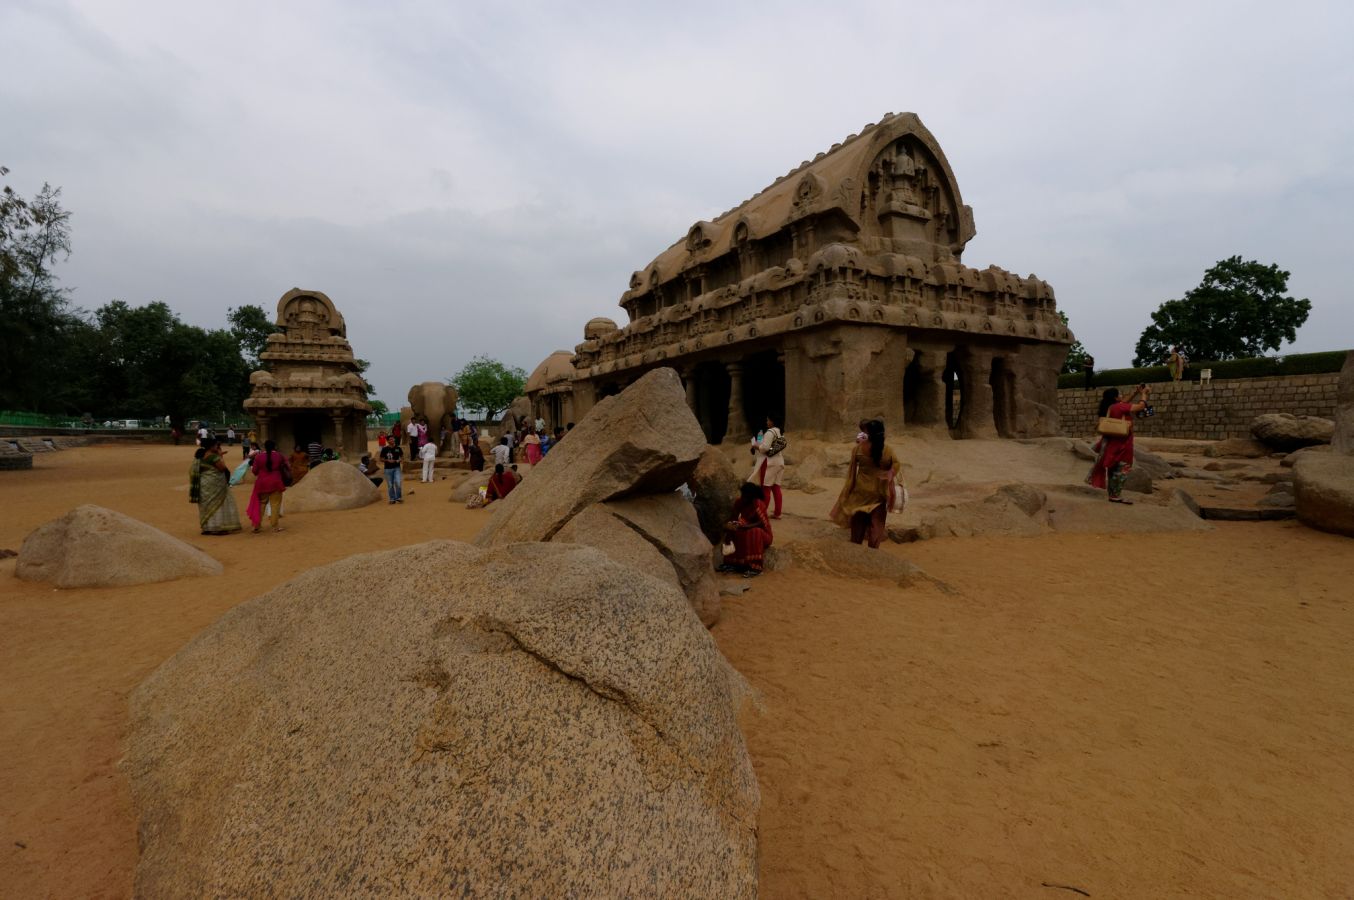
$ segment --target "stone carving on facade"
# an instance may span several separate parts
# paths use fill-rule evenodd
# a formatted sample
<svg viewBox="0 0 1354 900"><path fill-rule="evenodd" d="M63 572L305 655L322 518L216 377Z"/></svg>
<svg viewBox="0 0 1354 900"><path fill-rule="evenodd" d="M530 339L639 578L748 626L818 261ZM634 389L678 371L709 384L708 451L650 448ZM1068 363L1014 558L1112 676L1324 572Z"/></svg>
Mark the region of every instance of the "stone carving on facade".
<svg viewBox="0 0 1354 900"><path fill-rule="evenodd" d="M623 327L600 331L589 326L573 355L571 380L550 382L549 397L569 393L572 417L582 416L599 398L618 391L658 364L675 366L687 382L689 401L712 442L746 436L770 413L793 431L834 439L854 434L859 419L882 414L892 429L930 429L956 437L1027 436L1058 434L1056 375L1074 338L1058 316L1052 287L1032 274L1024 278L994 266L977 271L961 263L963 249L976 232L971 208L963 204L956 179L936 140L915 115L890 115L787 174L746 202L711 221L698 221L681 240L633 275L619 303L630 319Z"/></svg>
<svg viewBox="0 0 1354 900"><path fill-rule="evenodd" d="M366 398L366 388L346 336L346 323L329 298L321 292L293 288L278 301L276 324L283 330L268 337L267 346L259 359L269 367L250 374L251 392L243 407L254 417L260 442L272 438L285 453L297 444L307 445L314 439L346 456L361 454L366 448L366 417L372 410Z"/></svg>

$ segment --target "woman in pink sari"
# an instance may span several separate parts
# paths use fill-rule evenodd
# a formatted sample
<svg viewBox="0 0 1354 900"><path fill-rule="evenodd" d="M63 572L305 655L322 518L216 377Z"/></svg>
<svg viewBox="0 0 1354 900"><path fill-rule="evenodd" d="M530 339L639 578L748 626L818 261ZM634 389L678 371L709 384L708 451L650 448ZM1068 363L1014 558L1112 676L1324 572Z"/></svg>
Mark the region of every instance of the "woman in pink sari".
<svg viewBox="0 0 1354 900"><path fill-rule="evenodd" d="M1102 435L1093 449L1098 453L1086 480L1093 487L1106 489L1110 502L1129 504L1133 503L1121 497L1123 488L1133 464L1133 415L1146 407L1150 389L1141 384L1126 401L1120 400L1120 392L1116 387L1104 390L1097 417L1124 420L1128 421L1128 432L1124 435ZM1144 399L1139 402L1133 402L1140 394Z"/></svg>
<svg viewBox="0 0 1354 900"><path fill-rule="evenodd" d="M539 462L542 456L541 452L540 439L534 430L529 430L523 441L528 464L534 466Z"/></svg>
<svg viewBox="0 0 1354 900"><path fill-rule="evenodd" d="M269 440L264 443L264 449L252 458L251 466L255 479L253 492L246 512L251 521L254 533L258 533L262 523L262 512L265 505L269 506L271 525L274 533L285 530L279 523L283 493L286 489L286 482L291 479L288 459L276 449L275 441Z"/></svg>

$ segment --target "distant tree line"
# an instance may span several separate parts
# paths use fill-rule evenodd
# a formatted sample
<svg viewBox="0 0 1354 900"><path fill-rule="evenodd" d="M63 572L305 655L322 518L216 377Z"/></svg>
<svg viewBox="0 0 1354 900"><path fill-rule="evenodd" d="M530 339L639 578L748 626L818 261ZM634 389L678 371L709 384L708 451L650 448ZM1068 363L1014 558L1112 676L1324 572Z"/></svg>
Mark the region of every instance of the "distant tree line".
<svg viewBox="0 0 1354 900"><path fill-rule="evenodd" d="M210 330L184 323L164 301L137 307L116 299L90 313L73 306L53 274L54 265L71 254L71 214L60 206L60 189L45 185L32 199L23 198L6 184L0 192L0 409L77 416L87 412L99 419L124 418L152 419L167 416L180 428L189 417L239 416L249 391L249 373L257 367L269 333L277 330L261 306L247 305L229 310L225 327Z"/></svg>

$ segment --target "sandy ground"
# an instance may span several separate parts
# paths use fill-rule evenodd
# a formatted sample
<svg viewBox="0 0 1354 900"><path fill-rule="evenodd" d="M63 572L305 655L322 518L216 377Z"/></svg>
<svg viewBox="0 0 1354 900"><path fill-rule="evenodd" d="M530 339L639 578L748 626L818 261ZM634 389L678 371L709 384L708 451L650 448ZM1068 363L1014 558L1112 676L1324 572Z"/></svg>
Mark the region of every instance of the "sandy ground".
<svg viewBox="0 0 1354 900"><path fill-rule="evenodd" d="M715 639L761 694L763 710L747 720L747 734L763 793L761 838L764 897L1078 897L1203 897L1351 896L1354 885L1354 672L1347 660L1354 633L1354 543L1287 523L1225 524L1208 532L1119 536L1085 534L935 540L881 550L903 555L939 581L909 588L834 579L798 570L765 575L727 605ZM29 529L86 501L131 514L202 548L226 564L226 576L125 589L59 591L13 578L14 561L0 562L0 897L127 897L137 852L128 783L117 772L130 692L144 676L229 607L309 568L347 555L441 537L468 539L486 515L446 502L450 484L418 485L404 505L287 517L286 533L202 538L184 488L187 448L102 446L40 455L34 472L0 476L0 547L18 548ZM789 492L788 513L815 513L822 496Z"/></svg>

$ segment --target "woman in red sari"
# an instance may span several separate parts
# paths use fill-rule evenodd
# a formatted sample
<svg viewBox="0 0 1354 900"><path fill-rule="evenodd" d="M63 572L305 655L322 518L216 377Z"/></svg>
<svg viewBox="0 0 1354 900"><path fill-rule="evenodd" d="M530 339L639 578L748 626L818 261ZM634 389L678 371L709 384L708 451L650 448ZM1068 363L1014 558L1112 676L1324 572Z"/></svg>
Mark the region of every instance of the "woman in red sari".
<svg viewBox="0 0 1354 900"><path fill-rule="evenodd" d="M1126 435L1102 435L1093 449L1098 453L1086 481L1094 487L1106 489L1110 502L1129 504L1133 502L1121 498L1123 488L1133 464L1133 415L1146 407L1150 389L1141 384L1126 401L1120 399L1120 391L1116 388L1109 388L1104 391L1098 413L1099 417L1128 420L1129 430ZM1134 402L1139 395L1143 397L1142 401Z"/></svg>
<svg viewBox="0 0 1354 900"><path fill-rule="evenodd" d="M762 487L752 482L744 482L740 489L740 496L733 506L733 519L725 525L725 540L733 543L734 551L725 556L721 571L742 571L745 577L753 577L762 573L765 549L772 544L773 537Z"/></svg>

